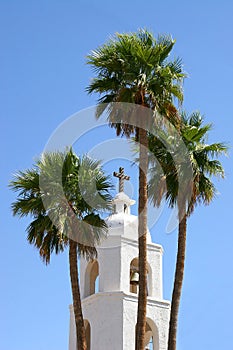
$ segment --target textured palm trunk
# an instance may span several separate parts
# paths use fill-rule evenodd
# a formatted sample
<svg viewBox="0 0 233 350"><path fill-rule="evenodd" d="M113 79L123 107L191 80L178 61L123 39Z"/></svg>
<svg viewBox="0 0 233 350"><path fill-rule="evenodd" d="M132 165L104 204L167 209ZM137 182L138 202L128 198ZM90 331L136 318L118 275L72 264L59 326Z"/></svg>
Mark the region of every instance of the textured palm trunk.
<svg viewBox="0 0 233 350"><path fill-rule="evenodd" d="M85 334L85 330L82 312L80 293L79 284L78 274L77 249L77 242L74 241L70 239L69 242L69 257L70 275L72 291L73 301L73 305L75 320L76 329L77 349L80 350L87 350L86 339Z"/></svg>
<svg viewBox="0 0 233 350"><path fill-rule="evenodd" d="M138 216L138 231L139 253L139 283L138 306L137 318L136 337L136 343L135 350L143 350L145 341L146 319L147 293L147 179L148 157L148 144L147 131L140 128L139 131L139 140L140 144L139 157L139 187Z"/></svg>
<svg viewBox="0 0 233 350"><path fill-rule="evenodd" d="M186 239L187 217L186 213L182 218L179 224L178 242L178 246L176 266L175 277L172 298L171 309L169 329L168 350L176 350L177 329L178 323L178 315L181 295L184 273L185 256L186 248Z"/></svg>

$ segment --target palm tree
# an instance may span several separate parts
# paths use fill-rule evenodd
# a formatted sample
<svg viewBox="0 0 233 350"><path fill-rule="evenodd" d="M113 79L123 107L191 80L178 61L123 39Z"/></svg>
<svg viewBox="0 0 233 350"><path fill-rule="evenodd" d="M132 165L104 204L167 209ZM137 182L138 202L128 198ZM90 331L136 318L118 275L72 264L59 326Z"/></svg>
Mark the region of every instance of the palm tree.
<svg viewBox="0 0 233 350"><path fill-rule="evenodd" d="M99 162L91 160L87 157L79 158L70 149L67 153L57 152L43 154L32 169L19 172L10 183L11 188L18 193L17 200L12 204L13 214L21 217L32 216L33 220L27 228L27 240L37 248L41 257L46 264L50 263L51 253L60 253L69 245L69 261L74 313L75 317L78 350L87 350L80 295L78 275L77 254L89 259L96 257L97 253L95 246L104 235L106 228L105 222L96 211L108 209L110 197L109 193L110 185L109 178L105 176Z"/></svg>
<svg viewBox="0 0 233 350"><path fill-rule="evenodd" d="M182 138L187 150L192 168L193 174L192 182L187 182L187 188L189 185L189 196L187 192L182 196L178 196L179 186L179 172L182 172L182 164L175 164L173 156L168 150L167 146L161 141L165 139L169 142L173 142L173 138L166 138L164 134L160 141L151 134L149 144L149 149L153 153L157 160L155 165L151 170L151 178L149 182L149 195L155 205L159 206L163 197L165 197L170 207L177 205L179 222L178 233L178 244L176 266L174 284L172 298L169 331L168 350L176 350L176 343L178 320L178 314L182 288L184 272L186 245L187 219L193 212L196 205L201 203L208 205L214 199L216 192L215 184L211 180L211 176L215 176L224 178L224 170L219 160L214 159L226 152L228 148L222 143L207 144L206 142L208 133L211 129L211 124L203 125L203 119L199 112L195 112L188 118L184 112L181 118L182 123L180 129ZM180 179L186 180L182 174Z"/></svg>
<svg viewBox="0 0 233 350"><path fill-rule="evenodd" d="M110 126L116 129L117 136L123 135L127 137L136 136L136 140L139 144L139 191L138 210L139 222L138 229L139 251L139 284L138 311L136 333L136 350L143 350L146 323L147 283L146 263L147 259L146 243L147 225L147 198L148 140L147 136L150 125L153 120L153 115L158 112L174 121L179 118L173 103L173 96L182 101L183 96L181 86L184 76L180 58L172 61L167 60L175 42L170 36L160 36L156 40L152 34L145 30L140 30L136 33L124 34L118 34L104 45L91 52L87 59L87 63L91 65L96 75L87 89L88 93L98 92L101 96L96 111L97 118L106 111ZM149 109L151 116L148 121L146 117Z"/></svg>

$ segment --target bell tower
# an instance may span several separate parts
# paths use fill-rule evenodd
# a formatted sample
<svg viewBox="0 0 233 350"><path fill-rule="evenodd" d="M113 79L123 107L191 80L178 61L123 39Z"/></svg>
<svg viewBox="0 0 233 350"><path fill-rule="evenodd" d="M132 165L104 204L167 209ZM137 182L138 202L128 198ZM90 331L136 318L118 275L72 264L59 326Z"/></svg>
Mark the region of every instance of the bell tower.
<svg viewBox="0 0 233 350"><path fill-rule="evenodd" d="M138 271L138 217L130 214L130 207L136 203L121 190L113 200L113 212L106 220L108 228L108 235L97 248L98 257L95 261L87 262L81 258L80 263L80 284L83 314L85 324L88 350L135 350L135 333L137 318L138 280L139 276ZM163 250L161 246L151 242L151 237L148 230L147 237L147 264L148 284L147 317L145 349L154 350L167 350L167 344L170 310L170 302L163 300L162 281L162 258ZM70 325L69 350L76 350L75 324L72 305L70 307ZM121 167L118 173L113 173L121 180L118 188L122 190L122 179L125 175Z"/></svg>

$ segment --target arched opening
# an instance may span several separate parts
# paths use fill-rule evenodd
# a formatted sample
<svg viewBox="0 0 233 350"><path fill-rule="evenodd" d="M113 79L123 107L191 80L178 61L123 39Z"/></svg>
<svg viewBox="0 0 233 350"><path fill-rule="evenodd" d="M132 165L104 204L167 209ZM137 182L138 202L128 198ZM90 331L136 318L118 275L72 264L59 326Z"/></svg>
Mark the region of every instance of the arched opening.
<svg viewBox="0 0 233 350"><path fill-rule="evenodd" d="M99 289L99 265L97 260L92 260L87 266L85 276L85 297L86 297L93 294L98 293Z"/></svg>
<svg viewBox="0 0 233 350"><path fill-rule="evenodd" d="M146 327L145 339L144 346L144 350L159 350L159 341L158 330L155 324L151 319L147 318ZM135 333L136 331L136 326L135 328Z"/></svg>
<svg viewBox="0 0 233 350"><path fill-rule="evenodd" d="M154 350L153 348L154 344L153 339L153 333L151 328L147 322L146 326L145 341L145 350Z"/></svg>
<svg viewBox="0 0 233 350"><path fill-rule="evenodd" d="M130 292L133 293L137 294L138 293L139 275L139 262L138 258L135 258L131 261L130 266ZM151 294L152 276L152 271L150 266L147 262L147 295L150 296Z"/></svg>
<svg viewBox="0 0 233 350"><path fill-rule="evenodd" d="M130 292L133 293L137 294L138 292L139 277L139 273L138 258L135 258L131 261L130 266Z"/></svg>
<svg viewBox="0 0 233 350"><path fill-rule="evenodd" d="M87 350L90 350L91 348L91 331L90 322L89 324L88 320L84 320L85 333L87 345Z"/></svg>
<svg viewBox="0 0 233 350"><path fill-rule="evenodd" d="M150 296L152 295L152 282L153 284L152 277L152 271L151 267L147 262L147 295Z"/></svg>
<svg viewBox="0 0 233 350"><path fill-rule="evenodd" d="M145 350L159 350L159 339L158 330L155 324L151 319L147 318L146 328L145 341Z"/></svg>
<svg viewBox="0 0 233 350"><path fill-rule="evenodd" d="M99 274L98 274L95 280L95 288L94 293L98 293L99 291Z"/></svg>

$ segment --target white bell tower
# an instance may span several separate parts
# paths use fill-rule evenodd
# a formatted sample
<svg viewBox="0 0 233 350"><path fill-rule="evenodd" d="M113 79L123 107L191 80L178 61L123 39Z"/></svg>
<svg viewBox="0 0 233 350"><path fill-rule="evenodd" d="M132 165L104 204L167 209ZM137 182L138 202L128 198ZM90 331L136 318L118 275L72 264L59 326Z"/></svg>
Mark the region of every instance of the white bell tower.
<svg viewBox="0 0 233 350"><path fill-rule="evenodd" d="M136 203L123 192L119 192L113 201L113 214L106 219L108 227L108 236L97 249L99 258L91 262L87 262L82 258L80 262L80 284L84 322L85 322L88 350L135 350L135 330L137 320L138 264L138 220L136 216L130 214L130 206ZM167 350L167 344L170 310L170 302L163 300L162 283L162 258L163 250L161 246L151 242L151 237L148 230L147 241L148 281L147 316L146 338L145 349L156 350ZM70 307L70 325L69 350L76 350L75 324L72 305Z"/></svg>

